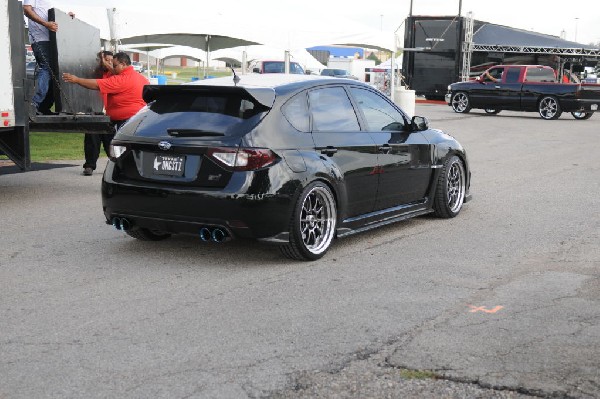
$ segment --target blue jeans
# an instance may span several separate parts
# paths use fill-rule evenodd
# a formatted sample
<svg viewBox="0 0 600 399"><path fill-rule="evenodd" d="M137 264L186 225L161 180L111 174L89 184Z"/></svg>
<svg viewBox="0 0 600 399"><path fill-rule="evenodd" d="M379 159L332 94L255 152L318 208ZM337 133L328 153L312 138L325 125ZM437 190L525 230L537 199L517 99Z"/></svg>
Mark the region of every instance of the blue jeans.
<svg viewBox="0 0 600 399"><path fill-rule="evenodd" d="M32 101L35 105L38 108L47 95L49 88L51 77L51 71L49 63L50 61L50 41L44 41L42 42L36 42L32 43L32 48L38 67L35 92Z"/></svg>

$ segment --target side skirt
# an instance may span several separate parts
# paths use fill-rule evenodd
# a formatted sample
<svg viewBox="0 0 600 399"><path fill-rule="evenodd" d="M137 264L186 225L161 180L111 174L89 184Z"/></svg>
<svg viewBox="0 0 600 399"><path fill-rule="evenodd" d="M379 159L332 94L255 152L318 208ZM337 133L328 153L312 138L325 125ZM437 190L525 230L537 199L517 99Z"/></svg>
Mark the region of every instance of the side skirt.
<svg viewBox="0 0 600 399"><path fill-rule="evenodd" d="M383 226L401 221L433 212L433 209L423 206L400 214L396 213L388 217L381 218L374 221L355 228L341 227L337 229L336 236L339 238L366 231ZM368 216L372 217L372 213Z"/></svg>

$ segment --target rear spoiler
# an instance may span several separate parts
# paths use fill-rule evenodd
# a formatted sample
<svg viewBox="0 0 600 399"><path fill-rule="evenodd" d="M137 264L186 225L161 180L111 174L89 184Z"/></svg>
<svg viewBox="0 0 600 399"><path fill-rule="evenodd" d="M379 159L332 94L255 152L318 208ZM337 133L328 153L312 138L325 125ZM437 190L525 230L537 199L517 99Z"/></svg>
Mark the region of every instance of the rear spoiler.
<svg viewBox="0 0 600 399"><path fill-rule="evenodd" d="M229 95L236 94L244 98L250 97L266 107L272 108L275 98L275 91L271 88L257 88L238 86L224 86L218 85L214 86L208 85L145 85L143 91L143 99L147 104L158 99L164 95L169 95L187 93L198 93L199 95L209 93L214 94Z"/></svg>

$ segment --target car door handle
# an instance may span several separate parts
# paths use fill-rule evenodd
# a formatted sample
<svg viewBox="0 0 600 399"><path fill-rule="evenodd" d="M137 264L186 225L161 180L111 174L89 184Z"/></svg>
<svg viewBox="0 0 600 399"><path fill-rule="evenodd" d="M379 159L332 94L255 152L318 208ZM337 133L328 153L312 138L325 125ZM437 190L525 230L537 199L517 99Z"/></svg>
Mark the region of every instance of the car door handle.
<svg viewBox="0 0 600 399"><path fill-rule="evenodd" d="M321 153L328 156L331 156L337 153L338 149L332 146L327 146L327 147L321 150Z"/></svg>
<svg viewBox="0 0 600 399"><path fill-rule="evenodd" d="M378 151L383 154L389 154L391 150L391 146L388 144L386 144L379 147Z"/></svg>

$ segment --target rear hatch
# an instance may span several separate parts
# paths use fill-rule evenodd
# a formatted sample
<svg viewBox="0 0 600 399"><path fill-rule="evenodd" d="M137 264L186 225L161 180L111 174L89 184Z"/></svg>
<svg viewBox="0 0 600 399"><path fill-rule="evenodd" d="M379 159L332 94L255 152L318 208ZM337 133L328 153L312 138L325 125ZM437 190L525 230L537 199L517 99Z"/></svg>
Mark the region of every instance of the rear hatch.
<svg viewBox="0 0 600 399"><path fill-rule="evenodd" d="M234 86L181 85L177 86L145 86L144 97L148 105L121 128L113 141L113 150L118 157L115 162L113 180L124 182L144 181L162 184L209 188L224 188L236 170L245 170L240 160L243 155L247 167L249 162L266 161L260 149L240 149L240 144L244 135L254 129L268 113L276 95L272 89L249 89Z"/></svg>

